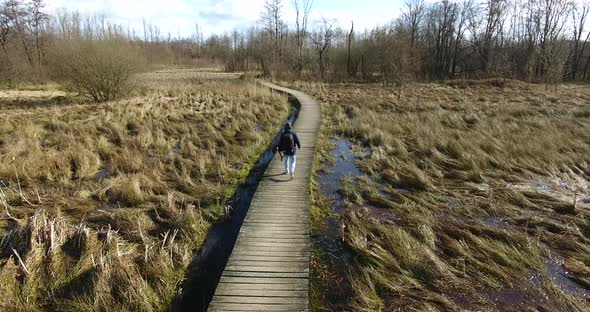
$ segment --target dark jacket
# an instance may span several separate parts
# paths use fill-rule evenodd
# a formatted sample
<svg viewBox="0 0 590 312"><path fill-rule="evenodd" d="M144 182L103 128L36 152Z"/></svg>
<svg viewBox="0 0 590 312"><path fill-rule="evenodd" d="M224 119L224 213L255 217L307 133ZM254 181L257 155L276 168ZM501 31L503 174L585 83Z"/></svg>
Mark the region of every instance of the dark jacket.
<svg viewBox="0 0 590 312"><path fill-rule="evenodd" d="M285 155L287 155L291 156L296 154L297 148L300 149L301 147L301 145L297 135L292 129L285 129L283 133L284 134L291 134L293 137L294 143L296 148L294 148L292 153L288 152L285 152ZM281 143L282 142L279 142L279 147Z"/></svg>

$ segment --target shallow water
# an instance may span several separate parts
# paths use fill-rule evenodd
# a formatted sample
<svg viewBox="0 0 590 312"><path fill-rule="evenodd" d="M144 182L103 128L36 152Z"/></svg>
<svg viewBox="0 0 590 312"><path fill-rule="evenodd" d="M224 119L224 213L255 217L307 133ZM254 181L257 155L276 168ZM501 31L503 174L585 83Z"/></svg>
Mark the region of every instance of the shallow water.
<svg viewBox="0 0 590 312"><path fill-rule="evenodd" d="M549 278L557 288L566 293L581 298L590 299L590 291L570 278L573 278L573 273L566 270L564 266L565 259L551 250L550 247L542 243L538 244L549 254L545 258L545 269ZM535 274L532 279L533 283L539 287L541 280L540 274Z"/></svg>
<svg viewBox="0 0 590 312"><path fill-rule="evenodd" d="M110 169L106 167L103 167L96 173L95 178L96 180L101 181L106 179L111 176L111 171Z"/></svg>
<svg viewBox="0 0 590 312"><path fill-rule="evenodd" d="M172 148L172 152L175 154L179 154L180 153L182 149L180 143L176 143Z"/></svg>
<svg viewBox="0 0 590 312"><path fill-rule="evenodd" d="M531 180L525 183L515 184L508 184L507 188L512 189L537 192L538 193L543 194L564 202L571 202L575 201L577 204L590 209L590 182L585 176L581 176L570 171L552 177L540 179Z"/></svg>
<svg viewBox="0 0 590 312"><path fill-rule="evenodd" d="M263 123L257 122L255 126L255 130L256 132L260 132L264 131L265 125Z"/></svg>
<svg viewBox="0 0 590 312"><path fill-rule="evenodd" d="M336 148L330 153L336 158L335 165L325 168L326 172L318 175L318 180L322 193L331 196L337 194L341 187L341 181L345 178L354 178L362 176L364 175L355 163L356 158L352 151L352 142L343 139L336 142Z"/></svg>
<svg viewBox="0 0 590 312"><path fill-rule="evenodd" d="M355 162L356 158L352 152L352 143L347 140L340 140L336 142L336 147L331 153L336 159L334 165L324 168L317 178L320 190L323 194L328 196L332 199L331 208L335 214L329 215L326 219L325 225L316 236L312 237L312 241L316 248L322 252L323 260L329 268L330 273L335 275L330 280L331 285L326 294L331 304L336 305L332 307L339 310L338 306L344 307L347 303L347 300L352 292L352 287L348 282L346 277L349 272L351 262L353 258L353 254L346 246L342 240L342 235L343 225L340 219L345 207L344 196L339 193L342 180L348 178L352 179L363 175L360 169L356 166Z"/></svg>
<svg viewBox="0 0 590 312"><path fill-rule="evenodd" d="M513 231L517 230L517 227L507 222L503 219L498 217L485 217L483 218L479 218L478 221L482 224L486 226L498 229L505 230Z"/></svg>
<svg viewBox="0 0 590 312"><path fill-rule="evenodd" d="M536 296L525 290L519 289L504 288L500 289L488 289L481 291L484 296L498 307L511 308L521 308L534 306L539 305L543 305L544 299L538 295Z"/></svg>
<svg viewBox="0 0 590 312"><path fill-rule="evenodd" d="M574 277L572 272L567 271L564 266L565 258L559 255L555 252L547 245L534 238L528 237L544 250L547 255L544 260L545 274L538 272L533 272L529 279L531 286L538 289L542 287L545 276L552 282L554 286L565 293L579 298L590 299L590 291L570 278ZM508 306L527 306L543 300L533 296L530 291L514 289L501 289L499 290L486 290L482 292L487 298L495 303L499 303ZM498 217L486 217L477 219L481 224L492 228L509 231L519 231L518 227L507 222L503 219Z"/></svg>

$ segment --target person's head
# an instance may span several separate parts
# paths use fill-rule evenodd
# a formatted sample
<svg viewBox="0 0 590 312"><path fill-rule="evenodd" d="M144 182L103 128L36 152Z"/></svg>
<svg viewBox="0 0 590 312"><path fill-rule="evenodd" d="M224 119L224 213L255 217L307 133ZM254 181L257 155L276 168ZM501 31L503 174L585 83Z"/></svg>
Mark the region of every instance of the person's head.
<svg viewBox="0 0 590 312"><path fill-rule="evenodd" d="M285 125L285 130L292 130L292 124L289 122L288 121Z"/></svg>

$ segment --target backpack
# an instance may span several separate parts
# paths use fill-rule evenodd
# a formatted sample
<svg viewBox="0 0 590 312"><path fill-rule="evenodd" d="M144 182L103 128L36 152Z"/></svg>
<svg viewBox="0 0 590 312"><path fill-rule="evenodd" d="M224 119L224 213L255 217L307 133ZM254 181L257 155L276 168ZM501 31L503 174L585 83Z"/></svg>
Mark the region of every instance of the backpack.
<svg viewBox="0 0 590 312"><path fill-rule="evenodd" d="M292 154L295 150L295 143L294 138L292 133L288 132L283 134L282 134L279 145L279 151L288 154Z"/></svg>

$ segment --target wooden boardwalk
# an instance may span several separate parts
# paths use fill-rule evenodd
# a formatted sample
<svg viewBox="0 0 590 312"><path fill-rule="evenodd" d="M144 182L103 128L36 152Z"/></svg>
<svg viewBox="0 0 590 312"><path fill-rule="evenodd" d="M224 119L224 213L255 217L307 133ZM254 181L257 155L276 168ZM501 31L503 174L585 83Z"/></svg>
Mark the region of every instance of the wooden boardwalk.
<svg viewBox="0 0 590 312"><path fill-rule="evenodd" d="M308 311L308 290L310 245L309 228L310 180L316 143L321 121L320 107L311 97L299 92L264 83L268 87L287 93L297 98L301 105L299 116L294 126L303 147L298 153L296 173L293 179L284 175L284 164L277 155L270 163L258 187L232 253L216 290L209 311Z"/></svg>

